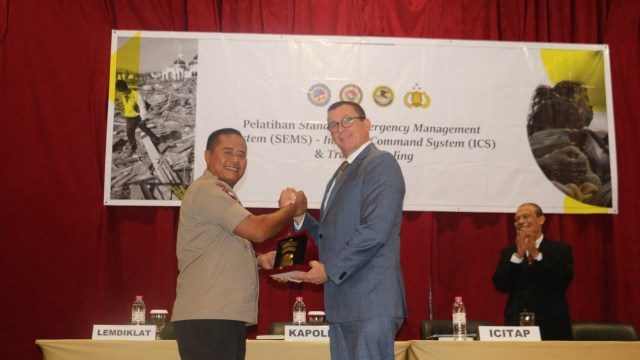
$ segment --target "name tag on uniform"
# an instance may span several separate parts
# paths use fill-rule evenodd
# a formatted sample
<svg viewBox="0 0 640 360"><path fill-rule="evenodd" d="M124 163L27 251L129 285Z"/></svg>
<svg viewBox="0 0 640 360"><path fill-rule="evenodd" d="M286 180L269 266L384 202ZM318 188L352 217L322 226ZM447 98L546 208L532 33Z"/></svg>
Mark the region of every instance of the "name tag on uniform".
<svg viewBox="0 0 640 360"><path fill-rule="evenodd" d="M285 340L292 341L329 341L329 325L285 325Z"/></svg>
<svg viewBox="0 0 640 360"><path fill-rule="evenodd" d="M93 325L92 340L155 340L156 325Z"/></svg>
<svg viewBox="0 0 640 360"><path fill-rule="evenodd" d="M518 326L479 326L479 335L481 341L541 341L539 326L526 326L522 327Z"/></svg>

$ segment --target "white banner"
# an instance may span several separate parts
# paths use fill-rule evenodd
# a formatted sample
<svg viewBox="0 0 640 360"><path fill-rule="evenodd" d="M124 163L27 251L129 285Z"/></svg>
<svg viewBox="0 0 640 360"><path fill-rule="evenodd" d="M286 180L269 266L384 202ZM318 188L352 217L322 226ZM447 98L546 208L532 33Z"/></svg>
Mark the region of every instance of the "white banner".
<svg viewBox="0 0 640 360"><path fill-rule="evenodd" d="M608 46L588 45L382 38L114 31L105 188L106 205L178 205L181 194L191 181L202 174L206 166L203 156L208 135L219 128L230 127L240 130L247 141L249 162L244 178L235 186L245 206L275 208L280 190L289 186L306 191L310 208L319 208L327 180L339 165L342 156L326 128L326 109L334 101L348 100L360 103L371 121L373 144L393 154L401 165L406 183L405 210L432 211L511 212L522 202L536 202L548 213L617 213L617 178ZM143 121L147 130L130 122L121 94L115 91L116 80L124 80L151 104ZM137 134L134 142L127 136L126 126L133 127Z"/></svg>

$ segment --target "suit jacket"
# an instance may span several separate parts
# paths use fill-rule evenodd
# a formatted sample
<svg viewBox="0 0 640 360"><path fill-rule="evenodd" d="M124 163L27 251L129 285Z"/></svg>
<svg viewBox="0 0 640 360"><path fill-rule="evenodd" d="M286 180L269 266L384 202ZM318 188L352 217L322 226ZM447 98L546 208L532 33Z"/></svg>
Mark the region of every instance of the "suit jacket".
<svg viewBox="0 0 640 360"><path fill-rule="evenodd" d="M541 261L533 261L530 266L526 258L521 264L515 264L510 261L512 254L516 252L516 244L511 245L501 250L500 259L493 277L493 283L497 290L508 293L507 305L504 311L505 325L519 326L519 313L525 309L535 313L535 322L540 328L542 340L572 340L571 323L565 293L573 278L574 264L571 247L566 244L550 240L545 237L540 244L539 249L543 256Z"/></svg>
<svg viewBox="0 0 640 360"><path fill-rule="evenodd" d="M335 178L335 174L327 185L323 202L320 223L307 214L301 228L308 229L319 248L319 260L325 264L325 270L330 279L324 286L324 302L327 321L337 323L377 318L406 318L407 314L404 283L400 261L400 232L405 185L401 170L395 158L390 153L379 150L370 143L347 168L334 186L328 199L326 194Z"/></svg>

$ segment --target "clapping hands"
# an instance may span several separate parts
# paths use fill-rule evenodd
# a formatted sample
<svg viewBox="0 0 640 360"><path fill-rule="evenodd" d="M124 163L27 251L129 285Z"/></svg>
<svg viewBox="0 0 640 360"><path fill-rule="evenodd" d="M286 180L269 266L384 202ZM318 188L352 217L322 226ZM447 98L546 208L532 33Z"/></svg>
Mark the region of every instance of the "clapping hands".
<svg viewBox="0 0 640 360"><path fill-rule="evenodd" d="M536 241L537 239L536 234L527 228L519 228L516 232L516 239L517 253L518 257L523 258L527 256L527 252L534 257L536 257L538 253L538 249L536 247Z"/></svg>

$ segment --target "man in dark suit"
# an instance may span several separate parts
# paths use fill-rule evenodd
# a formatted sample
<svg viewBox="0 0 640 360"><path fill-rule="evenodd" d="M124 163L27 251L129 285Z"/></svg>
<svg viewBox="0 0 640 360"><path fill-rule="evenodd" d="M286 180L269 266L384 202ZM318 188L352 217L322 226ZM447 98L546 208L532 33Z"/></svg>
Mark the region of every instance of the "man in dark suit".
<svg viewBox="0 0 640 360"><path fill-rule="evenodd" d="M303 281L324 285L324 303L327 321L330 327L330 347L332 360L394 359L394 336L407 315L404 283L400 261L400 232L405 185L399 164L390 153L377 149L371 142L369 134L371 123L358 103L342 101L331 105L328 110L328 128L334 141L340 149L347 164L338 169L327 185L321 208L321 218L319 222L306 213L296 219L296 223L310 231L319 248L319 261L310 261L311 270L297 278Z"/></svg>
<svg viewBox="0 0 640 360"><path fill-rule="evenodd" d="M543 340L572 340L572 331L565 293L573 278L574 264L571 247L566 244L548 239L542 235L542 226L545 220L542 210L537 204L526 203L519 206L515 216L516 239L515 243L501 250L499 262L493 277L494 286L499 291L508 293L507 305L504 311L505 326L519 325L519 314L524 311L533 312Z"/></svg>

